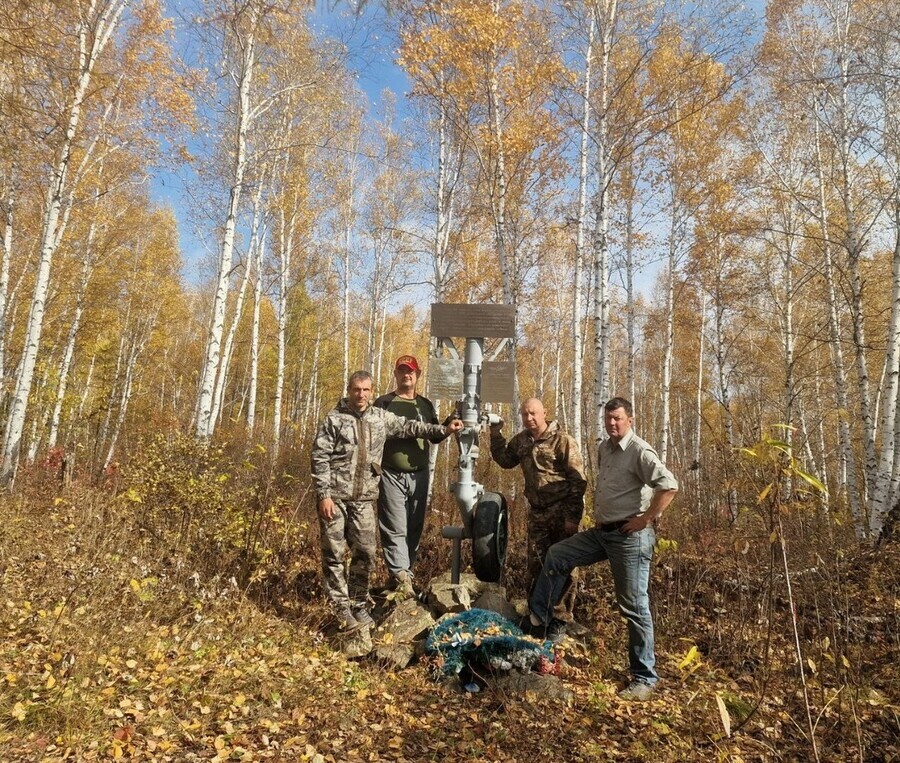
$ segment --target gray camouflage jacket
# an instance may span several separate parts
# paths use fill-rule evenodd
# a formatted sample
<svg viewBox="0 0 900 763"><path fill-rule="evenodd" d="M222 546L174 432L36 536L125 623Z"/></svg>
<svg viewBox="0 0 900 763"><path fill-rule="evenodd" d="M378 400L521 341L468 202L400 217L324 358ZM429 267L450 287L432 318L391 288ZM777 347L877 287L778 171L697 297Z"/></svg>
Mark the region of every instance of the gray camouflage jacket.
<svg viewBox="0 0 900 763"><path fill-rule="evenodd" d="M382 456L386 438L391 437L427 438L447 435L444 425L426 423L407 419L371 405L361 414L355 411L344 397L326 416L315 437L311 458L311 474L318 499L331 497L349 501L374 501L378 498Z"/></svg>

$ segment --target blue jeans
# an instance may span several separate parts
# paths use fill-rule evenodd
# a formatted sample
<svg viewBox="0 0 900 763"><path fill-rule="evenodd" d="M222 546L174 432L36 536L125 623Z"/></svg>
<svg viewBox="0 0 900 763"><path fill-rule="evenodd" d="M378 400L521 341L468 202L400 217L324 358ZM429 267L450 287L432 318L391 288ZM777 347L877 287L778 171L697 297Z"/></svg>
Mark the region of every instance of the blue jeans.
<svg viewBox="0 0 900 763"><path fill-rule="evenodd" d="M570 572L574 569L605 560L609 560L619 610L627 622L629 645L629 663L633 679L652 685L659 680L655 670L654 635L648 592L650 568L655 540L655 533L652 526L630 535L614 530L606 532L596 527L576 534L550 547L529 601L530 610L546 625L553 616L553 609L563 591Z"/></svg>

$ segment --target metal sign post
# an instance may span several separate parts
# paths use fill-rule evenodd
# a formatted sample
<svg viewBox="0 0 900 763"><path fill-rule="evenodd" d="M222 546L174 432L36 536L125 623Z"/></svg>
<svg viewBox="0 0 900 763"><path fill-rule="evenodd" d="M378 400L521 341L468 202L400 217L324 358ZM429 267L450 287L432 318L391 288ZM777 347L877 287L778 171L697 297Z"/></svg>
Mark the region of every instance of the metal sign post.
<svg viewBox="0 0 900 763"><path fill-rule="evenodd" d="M458 477L450 489L456 498L462 521L462 527L444 527L441 535L453 541L451 580L456 585L460 577L462 540L471 538L473 543L473 565L478 578L492 583L499 580L505 560L507 540L507 511L505 498L498 493L486 492L483 485L475 481L475 466L479 453L479 435L491 418L490 414L482 410L482 404L490 402L513 402L515 370L512 363L484 361L485 338L511 338L515 332L515 307L510 305L433 304L432 309L432 335L438 338L458 358L436 362L434 376L429 375L429 394L435 397L454 397L446 392L456 392L459 414L464 426L456 435L459 446ZM452 337L465 337L464 359L459 361Z"/></svg>

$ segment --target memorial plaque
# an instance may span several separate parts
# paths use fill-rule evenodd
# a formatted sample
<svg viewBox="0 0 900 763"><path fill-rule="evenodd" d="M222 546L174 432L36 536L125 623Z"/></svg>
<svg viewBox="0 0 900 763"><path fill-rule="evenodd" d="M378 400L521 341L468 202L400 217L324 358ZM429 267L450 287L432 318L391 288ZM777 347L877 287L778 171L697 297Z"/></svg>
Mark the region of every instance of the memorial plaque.
<svg viewBox="0 0 900 763"><path fill-rule="evenodd" d="M429 362L427 392L429 398L447 401L455 401L461 398L463 393L463 362L452 358L431 358ZM514 403L513 397L515 373L514 364L508 361L484 361L481 371L481 403Z"/></svg>
<svg viewBox="0 0 900 763"><path fill-rule="evenodd" d="M431 305L431 335L437 337L465 337L469 338L510 337L515 336L515 306L502 304L456 304L436 303Z"/></svg>
<svg viewBox="0 0 900 763"><path fill-rule="evenodd" d="M427 385L427 394L429 398L447 401L456 401L462 396L463 364L461 360L450 358L429 358Z"/></svg>
<svg viewBox="0 0 900 763"><path fill-rule="evenodd" d="M515 366L511 361L485 361L482 366L481 387L481 402L486 403L501 403L514 404Z"/></svg>

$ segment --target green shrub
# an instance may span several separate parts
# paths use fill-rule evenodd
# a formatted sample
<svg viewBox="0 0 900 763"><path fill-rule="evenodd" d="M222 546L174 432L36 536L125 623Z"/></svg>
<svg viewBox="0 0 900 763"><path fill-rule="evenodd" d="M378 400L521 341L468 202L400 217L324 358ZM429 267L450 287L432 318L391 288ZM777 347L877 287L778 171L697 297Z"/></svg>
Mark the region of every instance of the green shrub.
<svg viewBox="0 0 900 763"><path fill-rule="evenodd" d="M272 554L266 540L268 533L282 522L281 512L286 500L259 483L261 470L248 461L237 467L226 453L223 445L198 441L185 435L171 437L157 436L146 443L137 457L132 459L125 475L125 489L120 496L134 506L140 526L168 552L184 556L207 574L237 575L244 583Z"/></svg>

